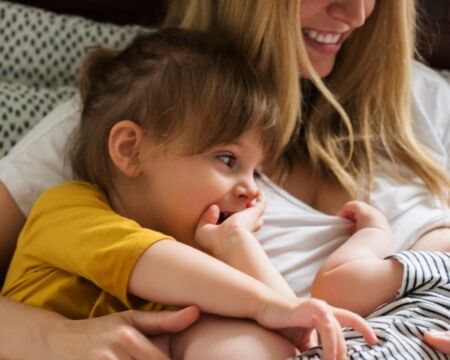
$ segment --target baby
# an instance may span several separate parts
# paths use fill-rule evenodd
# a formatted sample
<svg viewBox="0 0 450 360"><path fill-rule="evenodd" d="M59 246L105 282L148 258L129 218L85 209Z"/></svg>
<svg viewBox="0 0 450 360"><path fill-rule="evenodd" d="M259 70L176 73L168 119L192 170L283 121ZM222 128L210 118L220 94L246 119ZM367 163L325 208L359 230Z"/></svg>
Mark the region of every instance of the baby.
<svg viewBox="0 0 450 360"><path fill-rule="evenodd" d="M316 276L312 288L312 296L323 299L332 305L348 309L364 316L369 316L368 321L374 329L380 341L377 345L371 346L364 344L363 339L352 331L345 331L349 358L354 359L368 358L373 359L443 359L447 356L439 353L423 341L424 332L430 331L450 331L450 253L408 251L392 255L393 247L392 235L388 222L381 212L364 202L353 201L346 204L340 211L341 216L351 221L353 235L328 258ZM302 355L299 359L318 359L322 349L314 349Z"/></svg>

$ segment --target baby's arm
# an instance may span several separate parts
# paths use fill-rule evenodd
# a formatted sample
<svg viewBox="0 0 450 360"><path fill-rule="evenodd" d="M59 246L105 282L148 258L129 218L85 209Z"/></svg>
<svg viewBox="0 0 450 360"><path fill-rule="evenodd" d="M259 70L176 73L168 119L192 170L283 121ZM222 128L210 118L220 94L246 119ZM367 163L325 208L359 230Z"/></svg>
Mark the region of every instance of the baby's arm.
<svg viewBox="0 0 450 360"><path fill-rule="evenodd" d="M403 272L402 266L394 259L382 260L392 252L392 235L387 220L379 211L363 202L352 201L346 204L340 212L340 216L347 218L355 222L353 235L328 258L316 276L312 286L312 296L323 299L332 305L345 308L364 316L369 315L380 305L394 298L396 291L400 288Z"/></svg>

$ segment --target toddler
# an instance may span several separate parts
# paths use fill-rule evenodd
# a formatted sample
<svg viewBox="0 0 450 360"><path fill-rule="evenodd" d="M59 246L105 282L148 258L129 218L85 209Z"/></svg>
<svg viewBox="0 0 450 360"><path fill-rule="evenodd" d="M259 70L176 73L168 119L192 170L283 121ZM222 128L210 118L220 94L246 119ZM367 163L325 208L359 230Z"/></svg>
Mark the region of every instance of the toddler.
<svg viewBox="0 0 450 360"><path fill-rule="evenodd" d="M271 91L247 63L245 58L228 46L200 32L167 29L139 36L122 52L101 49L93 50L85 63L81 82L82 112L81 126L75 138L71 158L74 174L80 180L58 186L44 193L37 201L22 232L2 293L12 299L56 311L72 319L94 317L131 308L154 310L195 305L205 314L199 322L180 334L154 337L152 341L159 346L163 358L255 358L280 359L295 355L295 347L302 349L307 346L311 329L318 329L327 357L334 358L345 356L341 325L349 325L361 332L372 343L377 342L374 334L361 317L348 311L331 307L322 301L296 298L259 247L253 234L262 224L264 200L254 181L268 157L275 159L284 146L284 132ZM267 329L280 330L283 336Z"/></svg>

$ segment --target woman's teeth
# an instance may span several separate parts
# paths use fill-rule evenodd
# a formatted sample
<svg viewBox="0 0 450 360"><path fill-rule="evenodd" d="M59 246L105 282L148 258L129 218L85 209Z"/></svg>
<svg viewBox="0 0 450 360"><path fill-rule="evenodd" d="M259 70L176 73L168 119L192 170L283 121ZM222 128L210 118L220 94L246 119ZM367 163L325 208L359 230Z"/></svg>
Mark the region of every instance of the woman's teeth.
<svg viewBox="0 0 450 360"><path fill-rule="evenodd" d="M313 30L304 29L303 32L307 37L315 41L320 43L329 45L332 44L337 44L341 38L342 36L341 34L319 33L317 31Z"/></svg>

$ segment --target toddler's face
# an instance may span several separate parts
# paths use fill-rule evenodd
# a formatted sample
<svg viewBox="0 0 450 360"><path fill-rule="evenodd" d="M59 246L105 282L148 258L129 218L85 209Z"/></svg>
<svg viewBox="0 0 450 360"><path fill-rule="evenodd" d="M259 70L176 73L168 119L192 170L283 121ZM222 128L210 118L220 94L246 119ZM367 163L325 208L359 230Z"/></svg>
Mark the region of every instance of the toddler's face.
<svg viewBox="0 0 450 360"><path fill-rule="evenodd" d="M193 246L193 239L196 226L201 216L210 205L215 204L219 206L222 216L226 216L244 209L256 198L258 191L255 181L255 176L261 169L261 164L264 158L263 149L257 130L249 130L233 143L216 146L200 154L189 156L182 156L169 153L147 160L143 165L143 176L139 183L142 203L140 207L142 213L139 219L145 219L140 225L174 236L178 240Z"/></svg>
<svg viewBox="0 0 450 360"><path fill-rule="evenodd" d="M354 30L362 26L375 8L376 0L301 0L300 6L301 12L302 32L308 54L315 70L322 77L329 75L333 68L335 63L336 57L346 39L349 37Z"/></svg>

